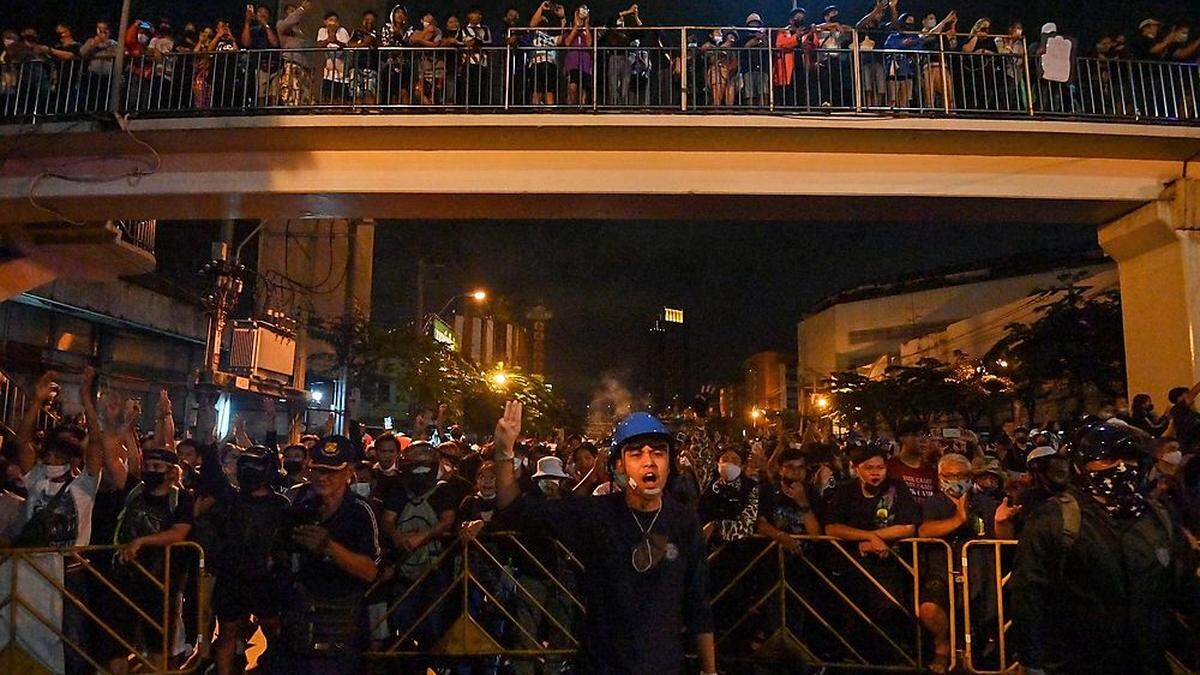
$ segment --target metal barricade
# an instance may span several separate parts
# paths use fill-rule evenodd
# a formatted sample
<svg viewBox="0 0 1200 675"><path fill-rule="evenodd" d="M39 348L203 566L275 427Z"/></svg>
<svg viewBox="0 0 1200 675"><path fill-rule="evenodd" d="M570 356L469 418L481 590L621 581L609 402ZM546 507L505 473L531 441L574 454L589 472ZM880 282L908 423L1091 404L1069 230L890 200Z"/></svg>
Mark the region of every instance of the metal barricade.
<svg viewBox="0 0 1200 675"><path fill-rule="evenodd" d="M37 657L27 651L43 651L42 656L53 659L60 648L64 661L74 660L100 672L108 671L108 664L93 649L106 644L110 655L128 654L139 668L156 673L187 673L196 670L193 662L180 669L171 668L173 636L184 620L199 633L200 655L205 651L210 633L203 549L194 542L181 542L161 549L148 547L141 551L161 555L161 570L157 574L136 560L126 563L114 562L120 546L91 546L66 548L0 548L0 626L9 642L0 648L4 658L27 666ZM179 601L190 583L195 585L194 606Z"/></svg>
<svg viewBox="0 0 1200 675"><path fill-rule="evenodd" d="M570 658L580 644L574 629L575 617L583 615L584 606L577 596L573 578L583 571L579 560L555 540L539 539L543 554L551 550L551 560L542 559L530 549L531 539L520 539L512 533L498 532L471 539L457 539L435 558L427 562L420 574L408 581L389 576L377 582L368 596L382 595L386 600L376 600L371 616L372 649L365 654L369 659L435 659L459 657ZM388 588L397 590L395 597L386 601Z"/></svg>
<svg viewBox="0 0 1200 675"><path fill-rule="evenodd" d="M1012 623L1005 614L1005 590L1011 577L1011 558L1017 542L1013 540L978 539L967 542L961 549L964 619L963 666L969 673L994 674L1013 672L1019 665L1012 657L1007 635ZM972 567L985 570L984 575L972 574Z"/></svg>
<svg viewBox="0 0 1200 675"><path fill-rule="evenodd" d="M931 553L954 560L947 542L937 539L910 538L896 543L885 560L868 560L851 550L855 543L824 536L796 536L798 552L787 551L774 541L758 537L721 545L709 555L713 613L718 622L715 638L722 661L764 661L803 662L806 666L880 671L925 669L931 662L923 643L926 636L919 620L924 591L928 575L938 575L946 592L945 604L949 617L949 669L954 668L957 642L955 588L952 570L924 570ZM727 568L731 573L728 579L722 579Z"/></svg>

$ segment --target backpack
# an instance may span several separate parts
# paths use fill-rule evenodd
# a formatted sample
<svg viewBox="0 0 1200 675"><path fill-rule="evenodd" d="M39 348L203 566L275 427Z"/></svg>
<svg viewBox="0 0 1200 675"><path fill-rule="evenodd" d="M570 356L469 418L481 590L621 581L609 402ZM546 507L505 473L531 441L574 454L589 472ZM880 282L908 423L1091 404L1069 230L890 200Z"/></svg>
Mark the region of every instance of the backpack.
<svg viewBox="0 0 1200 675"><path fill-rule="evenodd" d="M139 537L159 533L162 529L162 521L145 510L144 484L140 483L131 490L119 515L114 533L113 544L120 545ZM179 488L173 485L170 489L168 496L168 513L176 511L179 501ZM128 532L128 538L122 541L122 534Z"/></svg>
<svg viewBox="0 0 1200 675"><path fill-rule="evenodd" d="M1080 532L1081 522L1081 510L1078 500L1068 492L1064 491L1054 496L1052 500L1058 504L1063 524L1060 540L1064 553L1059 562L1059 575L1063 575L1063 567L1066 562L1067 554L1077 540ZM1174 543L1174 529L1166 509L1157 502L1152 500L1146 500L1159 524L1167 535L1168 549L1172 548Z"/></svg>

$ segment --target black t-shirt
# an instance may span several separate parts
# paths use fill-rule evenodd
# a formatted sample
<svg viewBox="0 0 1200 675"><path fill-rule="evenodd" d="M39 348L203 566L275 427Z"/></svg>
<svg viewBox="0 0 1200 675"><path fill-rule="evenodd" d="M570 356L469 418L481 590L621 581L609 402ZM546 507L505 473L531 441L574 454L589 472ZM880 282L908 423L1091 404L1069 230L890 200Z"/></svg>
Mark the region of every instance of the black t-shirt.
<svg viewBox="0 0 1200 675"><path fill-rule="evenodd" d="M1158 36L1152 37L1147 37L1139 33L1130 40L1130 54L1133 59L1142 60L1152 60L1160 58L1151 54L1151 48L1155 46L1160 40Z"/></svg>
<svg viewBox="0 0 1200 675"><path fill-rule="evenodd" d="M739 66L741 71L763 71L766 67L766 61L769 57L766 48L768 40L762 29L747 29L740 31L734 47L740 48L737 52L739 56Z"/></svg>
<svg viewBox="0 0 1200 675"><path fill-rule="evenodd" d="M877 496L865 497L858 480L841 485L832 492L827 506L826 519L829 524L840 524L864 530L872 531L895 525L905 524L918 525L921 520L920 508L903 482L890 479L885 480Z"/></svg>
<svg viewBox="0 0 1200 675"><path fill-rule="evenodd" d="M476 520L483 520L490 523L495 512L496 506L496 500L494 496L490 499L486 499L478 494L475 494L466 496L458 507L458 516L460 520L464 522Z"/></svg>
<svg viewBox="0 0 1200 675"><path fill-rule="evenodd" d="M193 524L193 500L190 492L186 490L178 490L178 495L175 504L175 508L171 509L171 499L170 492L163 495L155 495L148 491L143 493L144 502L147 508L163 512L166 516L162 525L162 531L179 524Z"/></svg>
<svg viewBox="0 0 1200 675"><path fill-rule="evenodd" d="M812 512L811 506L800 506L776 484L760 486L759 509L759 517L764 519L776 528L788 534L797 535L820 534L816 532L807 532L804 523L806 514Z"/></svg>
<svg viewBox="0 0 1200 675"><path fill-rule="evenodd" d="M355 553L366 555L377 561L380 557L379 532L374 512L366 500L348 491L337 510L319 525L327 530L331 540L340 544ZM305 550L293 556L293 571L296 579L311 595L328 598L344 598L351 595L365 592L370 584L345 572L331 560ZM304 500L310 487L304 486L299 491L295 501Z"/></svg>
<svg viewBox="0 0 1200 675"><path fill-rule="evenodd" d="M102 490L97 492L92 513L92 522L91 545L112 545L119 515L125 503L129 490L121 489L119 490Z"/></svg>
<svg viewBox="0 0 1200 675"><path fill-rule="evenodd" d="M269 560L280 544L279 540L289 502L283 495L272 491L263 497L239 493L231 499L217 502L213 507L219 530L218 549L211 554L213 567L220 574L227 574L245 579L260 579L269 575Z"/></svg>
<svg viewBox="0 0 1200 675"><path fill-rule="evenodd" d="M427 500L435 512L439 515L447 510L455 511L465 495L461 487L446 481L438 481L428 495ZM381 497L383 509L401 515L407 503L419 500L421 495L414 494L402 480L398 479L392 483L385 496Z"/></svg>
<svg viewBox="0 0 1200 675"><path fill-rule="evenodd" d="M940 538L950 543L951 550L957 552L966 541L978 538L990 538L994 536L994 518L997 504L987 496L973 492L968 496L967 509L968 516L965 523L953 532ZM949 519L956 513L956 506L945 493L939 490L922 505L922 521Z"/></svg>
<svg viewBox="0 0 1200 675"><path fill-rule="evenodd" d="M657 550L662 552L656 565L643 574L633 569L633 549L644 541L637 516L626 504L624 494L537 501L523 499L514 505L516 520L524 532L553 535L578 556L585 568L582 584L587 611L579 659L581 673L678 673L684 661L683 634L696 635L714 631L708 597L708 574L705 545L696 516L670 497L663 497L661 514L650 528ZM641 514L642 527L649 525L648 514Z"/></svg>
<svg viewBox="0 0 1200 675"><path fill-rule="evenodd" d="M710 484L700 496L699 511L701 523L725 520L737 520L749 502L752 490L757 486L757 482L740 475L736 480L728 482L719 479Z"/></svg>

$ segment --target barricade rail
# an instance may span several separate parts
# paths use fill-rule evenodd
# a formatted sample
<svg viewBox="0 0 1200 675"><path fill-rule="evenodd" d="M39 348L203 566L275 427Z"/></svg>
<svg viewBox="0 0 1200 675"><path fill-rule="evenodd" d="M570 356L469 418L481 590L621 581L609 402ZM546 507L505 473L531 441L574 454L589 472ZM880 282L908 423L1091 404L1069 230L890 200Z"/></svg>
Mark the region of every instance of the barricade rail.
<svg viewBox="0 0 1200 675"><path fill-rule="evenodd" d="M1200 64L1074 57L1062 77L1042 65L1023 40L994 35L979 43L969 35L894 33L857 30L794 34L785 29L693 27L589 28L571 45L564 44L569 29L513 29L511 43L498 38L495 46L309 48L173 53L129 58L122 74L118 101L108 100L113 65L107 61L39 60L0 66L0 123L77 118L107 112L153 117L330 112L502 112L506 111L803 114L891 114L1017 118L1094 119L1200 125ZM761 43L748 42L759 31ZM714 30L732 38L713 38Z"/></svg>
<svg viewBox="0 0 1200 675"><path fill-rule="evenodd" d="M184 620L204 637L208 620L207 586L204 582L204 550L196 543L184 542L164 547L144 547L137 558L128 562L116 561L121 546L90 546L66 548L0 548L0 634L6 639L0 650L11 663L17 649L50 670L47 660L79 663L85 668L107 673L109 666L96 649L105 644L104 651L115 658L126 652L137 669L160 673L193 673L195 662L181 670L172 668L174 637ZM178 600L190 584L196 588L191 603ZM144 564L149 556L157 561L148 566ZM209 640L199 639L202 651Z"/></svg>

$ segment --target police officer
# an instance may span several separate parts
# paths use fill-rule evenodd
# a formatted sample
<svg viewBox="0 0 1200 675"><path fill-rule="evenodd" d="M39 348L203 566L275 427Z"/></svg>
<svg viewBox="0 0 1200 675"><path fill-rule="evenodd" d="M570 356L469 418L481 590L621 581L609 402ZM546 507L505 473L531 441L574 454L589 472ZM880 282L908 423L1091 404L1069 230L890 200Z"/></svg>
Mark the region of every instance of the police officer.
<svg viewBox="0 0 1200 675"><path fill-rule="evenodd" d="M1183 541L1161 506L1142 495L1142 477L1137 463L1143 451L1143 440L1136 430L1116 420L1084 426L1070 450L1075 476L1074 487L1050 497L1031 513L1020 536L1012 580L1013 629L1018 656L1030 672L1067 673L1168 673L1164 652L1170 633L1172 611L1179 599L1190 596L1182 585L1194 583L1195 576L1187 574Z"/></svg>
<svg viewBox="0 0 1200 675"><path fill-rule="evenodd" d="M310 482L297 488L289 513L286 538L291 542L288 567L289 589L282 606L280 639L268 645L269 653L264 656L264 669L269 673L356 673L369 631L364 594L377 575L380 555L379 535L375 517L369 503L349 490L358 448L345 436L333 435L321 439L310 451L309 464Z"/></svg>

